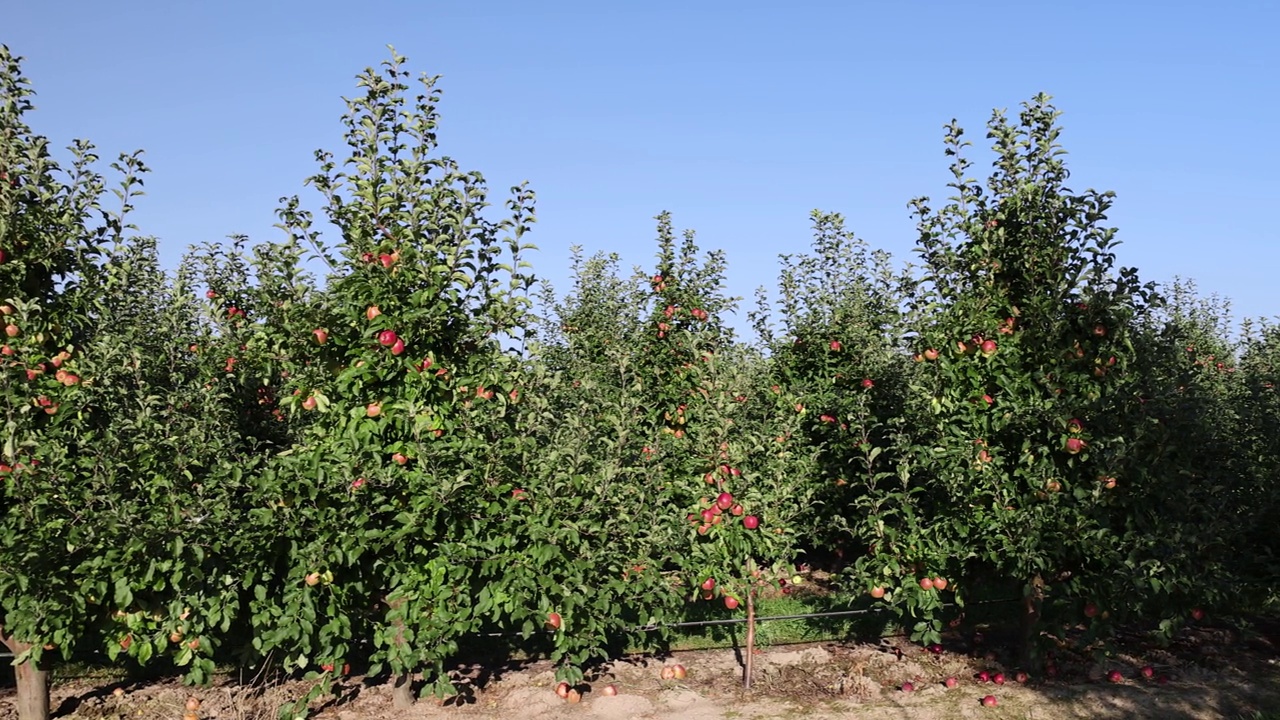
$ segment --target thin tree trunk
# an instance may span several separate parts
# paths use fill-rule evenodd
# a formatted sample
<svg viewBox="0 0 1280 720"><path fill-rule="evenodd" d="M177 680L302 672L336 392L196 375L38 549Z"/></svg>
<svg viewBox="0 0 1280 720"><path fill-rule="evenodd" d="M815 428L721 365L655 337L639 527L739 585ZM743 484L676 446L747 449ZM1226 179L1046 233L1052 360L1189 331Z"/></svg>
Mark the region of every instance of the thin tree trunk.
<svg viewBox="0 0 1280 720"><path fill-rule="evenodd" d="M755 612L754 599L755 591L753 587L748 590L746 601L747 609L747 626L745 646L744 680L743 684L745 690L750 690L752 682L755 635Z"/></svg>
<svg viewBox="0 0 1280 720"><path fill-rule="evenodd" d="M394 681L393 690L393 704L396 709L407 709L413 706L415 702L414 694L412 689L413 675L410 673L406 673L397 676Z"/></svg>
<svg viewBox="0 0 1280 720"><path fill-rule="evenodd" d="M1022 633L1019 656L1022 667L1029 669L1033 668L1035 642L1041 616L1042 605L1044 594L1044 583L1041 575L1036 575L1027 585L1024 591L1022 626Z"/></svg>
<svg viewBox="0 0 1280 720"><path fill-rule="evenodd" d="M50 677L48 671L29 661L15 666L17 697L17 710L18 720L50 720ZM0 642L15 656L20 655L30 649L31 645L0 634Z"/></svg>

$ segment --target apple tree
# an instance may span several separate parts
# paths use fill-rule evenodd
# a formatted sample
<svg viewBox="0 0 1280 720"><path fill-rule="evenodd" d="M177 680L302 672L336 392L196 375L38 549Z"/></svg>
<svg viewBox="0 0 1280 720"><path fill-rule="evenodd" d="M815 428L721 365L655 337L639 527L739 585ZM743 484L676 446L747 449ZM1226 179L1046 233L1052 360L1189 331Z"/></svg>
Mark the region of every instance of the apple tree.
<svg viewBox="0 0 1280 720"><path fill-rule="evenodd" d="M48 142L24 123L33 92L20 73L19 60L0 47L0 127L0 308L4 325L0 396L5 428L0 467L0 640L16 656L21 720L41 720L48 715L47 670L55 660L79 651L105 650L112 659L124 654L141 663L164 653L186 669L188 681L207 681L213 666L210 654L239 609L233 578L244 559L234 537L247 484L235 465L248 463L213 375L202 367L200 352L204 338L188 277L161 271L153 239L133 237L128 214L140 194L145 166L136 152L111 163L120 180L109 192L92 145L81 140L71 145L66 169L53 158Z"/></svg>

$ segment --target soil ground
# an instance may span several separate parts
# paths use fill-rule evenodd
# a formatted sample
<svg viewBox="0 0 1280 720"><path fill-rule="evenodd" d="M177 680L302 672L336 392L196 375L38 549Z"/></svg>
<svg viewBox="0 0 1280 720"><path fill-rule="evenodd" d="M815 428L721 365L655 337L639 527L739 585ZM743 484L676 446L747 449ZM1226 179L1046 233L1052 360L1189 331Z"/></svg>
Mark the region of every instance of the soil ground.
<svg viewBox="0 0 1280 720"><path fill-rule="evenodd" d="M1138 641L1101 663L1084 658L1059 657L1061 672L1056 679L1033 678L1025 684L1017 683L1002 654L979 647L954 647L936 655L899 640L887 639L875 644L829 643L776 647L756 652L753 689L741 688L742 654L737 649L683 652L665 657L631 657L613 662L584 685L582 702L573 705L556 696L553 668L544 662L504 667L458 667L460 695L443 703L429 698L404 711L393 708L390 685L358 677L343 679L333 693L311 702L311 717L333 720L662 720L885 719L1004 718L1059 720L1070 718L1147 718L1165 720L1254 717L1259 712L1275 713L1280 703L1280 635L1198 627L1184 633L1173 646L1161 649ZM90 720L181 719L186 698L199 697L201 720L268 720L276 717L281 704L304 696L312 684L300 681L267 684L223 677L210 688L187 688L175 681L121 682L86 677L58 683L52 699L56 717ZM684 681L661 681L660 667L678 663L689 669ZM0 690L0 720L16 719L11 688ZM974 676L982 670L1007 673L1006 684L982 683ZM1114 684L1105 677L1110 670L1120 670L1125 680ZM998 707L984 707L979 700L988 694L997 697ZM941 682L950 675L959 679L959 686L948 690ZM1158 678L1144 679L1138 670L1149 664ZM603 687L616 684L618 696L603 696ZM901 690L905 681L916 685L913 693Z"/></svg>

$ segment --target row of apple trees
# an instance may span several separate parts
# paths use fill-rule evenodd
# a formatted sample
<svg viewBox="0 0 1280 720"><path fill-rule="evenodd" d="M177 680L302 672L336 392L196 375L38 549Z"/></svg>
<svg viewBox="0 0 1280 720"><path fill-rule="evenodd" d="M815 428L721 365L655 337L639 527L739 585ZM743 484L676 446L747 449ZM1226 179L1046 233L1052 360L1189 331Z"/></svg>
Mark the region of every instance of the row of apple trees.
<svg viewBox="0 0 1280 720"><path fill-rule="evenodd" d="M731 616L808 554L841 557L843 590L891 607L920 642L940 636L943 603L963 602L981 582L1021 589L1028 664L1063 618L1089 617L1094 636L1122 622L1159 621L1168 633L1194 608L1230 606L1242 578L1270 571L1280 410L1274 389L1280 334L1263 324L1232 335L1224 307L1180 285L1161 292L1115 264L1108 193L1070 191L1058 141L1057 110L1037 96L1013 122L998 113L988 125L996 161L985 183L972 178L960 127L947 126L954 194L941 209L916 199L921 265L905 269L856 238L838 215L815 213L812 251L783 257L778 287L750 313L758 341L737 339L728 323L740 304L725 293L726 261L659 216L654 266L624 274L616 256L574 254L574 285L561 295L536 280L526 258L535 205L531 190L516 186L496 210L483 177L439 152L436 78L413 79L397 57L362 74L344 115L344 153L317 152L311 197L280 200L281 240L195 246L172 273L128 219L148 171L138 154L120 156L104 177L94 146L78 141L62 164L26 121L33 96L16 56L1 48L0 157L0 403L6 423L0 457L0 639L15 656L22 720L48 717L48 668L77 653L104 652L115 662L173 662L193 682L207 682L220 660L325 678L357 670L394 677L397 702L452 693L447 661L481 642L552 657L566 681L628 644L664 642L663 626L699 602Z"/></svg>

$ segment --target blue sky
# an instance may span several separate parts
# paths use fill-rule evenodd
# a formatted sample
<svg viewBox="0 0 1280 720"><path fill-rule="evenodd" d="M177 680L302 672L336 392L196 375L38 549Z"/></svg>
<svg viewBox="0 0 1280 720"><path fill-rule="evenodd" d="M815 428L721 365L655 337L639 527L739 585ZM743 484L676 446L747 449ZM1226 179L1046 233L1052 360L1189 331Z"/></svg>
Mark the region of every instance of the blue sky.
<svg viewBox="0 0 1280 720"><path fill-rule="evenodd" d="M670 209L679 228L695 228L704 247L724 248L730 262L730 291L750 299L755 287L775 283L778 253L805 251L809 242L808 213L815 208L844 213L858 235L906 260L915 238L906 203L917 194L945 198L948 175L940 128L954 116L977 142L993 107L1011 110L1043 89L1061 109L1074 188L1115 189L1120 261L1156 281L1182 275L1232 299L1239 315L1280 314L1280 235L1273 212L1280 194L1280 149L1274 130L1280 109L1280 3L1270 2L767 2L269 2L69 1L9 3L0 39L21 56L38 93L35 128L63 146L74 137L91 138L107 155L143 147L153 172L134 221L158 238L169 265L188 245L239 233L270 239L278 197L302 192L317 148L341 149L341 96L355 94L353 75L386 59L392 43L414 70L443 75L442 150L485 174L496 191L527 179L540 196L535 271L564 289L570 245L621 252L627 264L650 262L655 214Z"/></svg>

